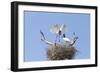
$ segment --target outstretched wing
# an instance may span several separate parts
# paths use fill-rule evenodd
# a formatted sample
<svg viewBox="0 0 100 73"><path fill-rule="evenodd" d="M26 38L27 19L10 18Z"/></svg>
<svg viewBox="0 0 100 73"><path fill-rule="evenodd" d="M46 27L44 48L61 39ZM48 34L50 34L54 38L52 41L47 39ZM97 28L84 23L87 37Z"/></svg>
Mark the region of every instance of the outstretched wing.
<svg viewBox="0 0 100 73"><path fill-rule="evenodd" d="M64 32L64 34L67 30L66 26L67 25L63 24L60 29L60 31Z"/></svg>
<svg viewBox="0 0 100 73"><path fill-rule="evenodd" d="M59 30L59 28L57 24L56 23L50 31L51 32L57 34L58 34Z"/></svg>

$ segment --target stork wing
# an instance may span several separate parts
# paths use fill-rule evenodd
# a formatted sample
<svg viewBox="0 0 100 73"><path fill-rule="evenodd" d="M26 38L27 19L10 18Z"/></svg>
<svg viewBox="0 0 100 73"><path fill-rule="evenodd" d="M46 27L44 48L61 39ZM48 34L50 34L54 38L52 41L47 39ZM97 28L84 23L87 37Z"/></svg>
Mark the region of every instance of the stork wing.
<svg viewBox="0 0 100 73"><path fill-rule="evenodd" d="M59 28L57 24L56 23L50 31L51 32L57 34L58 34L59 30Z"/></svg>
<svg viewBox="0 0 100 73"><path fill-rule="evenodd" d="M67 30L66 31L66 26L67 25L63 24L60 29L61 31L65 33Z"/></svg>
<svg viewBox="0 0 100 73"><path fill-rule="evenodd" d="M63 38L64 41L69 42L71 41L67 38Z"/></svg>

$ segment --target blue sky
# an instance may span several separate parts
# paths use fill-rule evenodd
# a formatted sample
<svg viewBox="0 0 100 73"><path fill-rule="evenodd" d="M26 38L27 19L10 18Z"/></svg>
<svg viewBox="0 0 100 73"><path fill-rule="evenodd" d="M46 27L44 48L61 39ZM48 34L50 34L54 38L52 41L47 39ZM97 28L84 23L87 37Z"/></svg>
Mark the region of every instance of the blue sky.
<svg viewBox="0 0 100 73"><path fill-rule="evenodd" d="M46 51L48 46L46 45L48 44L46 44L39 39L41 39L40 30L42 30L47 38L51 41L55 40L55 35L50 32L50 30L54 24L59 24L60 27L62 24L66 24L68 29L68 32L66 32L66 36L71 39L73 32L77 32L76 33L79 38L75 45L74 45L78 51L75 57L75 59L85 59L90 58L90 16L89 14L71 13L62 13L46 12L36 12L28 11L24 11L24 60L25 62L30 61L42 61L47 60Z"/></svg>

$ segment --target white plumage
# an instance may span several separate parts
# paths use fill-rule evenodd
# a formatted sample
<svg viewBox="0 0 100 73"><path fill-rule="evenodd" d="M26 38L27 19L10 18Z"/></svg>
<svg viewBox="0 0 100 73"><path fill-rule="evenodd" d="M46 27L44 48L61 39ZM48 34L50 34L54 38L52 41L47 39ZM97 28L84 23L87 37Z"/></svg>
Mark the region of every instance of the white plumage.
<svg viewBox="0 0 100 73"><path fill-rule="evenodd" d="M60 29L59 27L56 23L50 31L55 34L59 34L59 30L60 31L64 33L66 32L66 25L65 24L61 25Z"/></svg>
<svg viewBox="0 0 100 73"><path fill-rule="evenodd" d="M67 29L65 24L64 24L60 27L60 31L64 33L68 31L65 29Z"/></svg>
<svg viewBox="0 0 100 73"><path fill-rule="evenodd" d="M56 43L58 37L59 37L59 41L60 43L60 38L62 34L66 32L66 25L65 24L61 25L60 29L59 27L56 23L50 31L56 35L56 39L55 42Z"/></svg>
<svg viewBox="0 0 100 73"><path fill-rule="evenodd" d="M59 28L57 24L56 23L50 31L51 32L55 34L58 34L59 32Z"/></svg>
<svg viewBox="0 0 100 73"><path fill-rule="evenodd" d="M62 39L66 42L70 42L71 41L67 38L64 38Z"/></svg>
<svg viewBox="0 0 100 73"><path fill-rule="evenodd" d="M53 42L51 42L47 40L46 39L42 31L40 29L40 32L42 36L41 40L50 45L56 45L57 37L59 37L59 43L60 41L60 36L64 36L62 38L64 42L67 47L71 46L75 43L78 38L75 33L74 31L73 36L71 40L70 39L66 37L65 32L66 34L66 25L65 24L61 25L60 29L59 27L56 23L50 31L56 35L55 43Z"/></svg>

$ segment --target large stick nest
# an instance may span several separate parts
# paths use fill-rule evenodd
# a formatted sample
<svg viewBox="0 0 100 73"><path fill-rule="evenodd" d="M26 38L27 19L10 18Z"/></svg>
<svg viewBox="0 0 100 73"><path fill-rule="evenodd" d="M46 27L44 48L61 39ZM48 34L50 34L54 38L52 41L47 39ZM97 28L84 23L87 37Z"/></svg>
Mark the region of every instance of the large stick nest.
<svg viewBox="0 0 100 73"><path fill-rule="evenodd" d="M59 60L72 59L74 58L76 51L76 49L72 46L67 47L64 45L59 45L61 44L54 46L49 46L47 50L47 56L49 60Z"/></svg>

